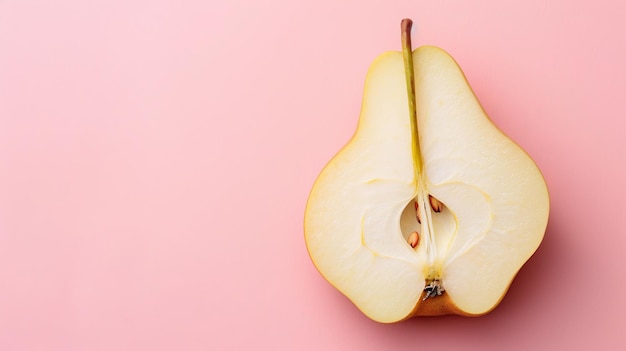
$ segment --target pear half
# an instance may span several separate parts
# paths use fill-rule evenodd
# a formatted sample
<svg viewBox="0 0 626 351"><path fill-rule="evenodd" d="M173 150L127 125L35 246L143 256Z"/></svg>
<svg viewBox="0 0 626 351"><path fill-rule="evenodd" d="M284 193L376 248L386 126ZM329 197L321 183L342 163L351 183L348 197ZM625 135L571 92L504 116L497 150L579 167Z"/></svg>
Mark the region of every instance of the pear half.
<svg viewBox="0 0 626 351"><path fill-rule="evenodd" d="M476 316L488 313L501 301L515 275L538 247L544 235L549 214L549 199L546 184L537 166L523 150L495 127L481 107L457 64L450 55L437 47L423 46L412 52L412 75L407 73L402 52L387 52L378 57L370 68L366 78L362 108L357 131L350 141L325 167L314 184L308 200L305 216L305 240L311 259L321 274L371 319L386 323L400 321L413 316L455 314ZM406 77L414 79L414 96L407 92ZM416 119L411 114L410 102L414 103Z"/></svg>

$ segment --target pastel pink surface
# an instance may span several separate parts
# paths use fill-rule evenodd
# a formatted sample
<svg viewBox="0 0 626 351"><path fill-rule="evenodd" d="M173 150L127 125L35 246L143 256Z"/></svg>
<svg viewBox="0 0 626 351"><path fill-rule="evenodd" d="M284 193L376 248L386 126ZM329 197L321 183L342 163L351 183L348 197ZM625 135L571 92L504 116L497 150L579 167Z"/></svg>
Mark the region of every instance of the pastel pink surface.
<svg viewBox="0 0 626 351"><path fill-rule="evenodd" d="M625 5L617 1L475 1L327 1L102 1L61 0L52 2L22 0L0 2L0 350L417 350L529 350L619 349L626 346L626 311L624 274L626 238L622 200L626 195L626 178L624 128L626 76ZM320 277L307 256L302 233L303 212L310 186L323 166L351 136L358 118L363 78L371 61L382 51L399 49L399 20L405 16L415 19L414 45L435 44L456 57L492 120L531 154L544 173L551 193L551 217L544 243L520 273L500 307L484 318L449 317L417 319L393 326L371 322Z"/></svg>

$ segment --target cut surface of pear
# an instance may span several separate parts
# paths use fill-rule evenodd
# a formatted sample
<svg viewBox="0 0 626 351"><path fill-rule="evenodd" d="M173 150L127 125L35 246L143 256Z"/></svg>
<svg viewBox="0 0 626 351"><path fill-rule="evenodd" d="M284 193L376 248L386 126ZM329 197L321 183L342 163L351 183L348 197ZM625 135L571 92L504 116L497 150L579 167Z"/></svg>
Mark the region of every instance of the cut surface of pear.
<svg viewBox="0 0 626 351"><path fill-rule="evenodd" d="M456 62L443 50L429 45L414 50L415 100L421 162L418 173L412 150L415 138L412 134L403 61L401 52L387 52L376 58L367 74L360 118L356 133L348 143L325 167L314 184L308 200L305 216L305 241L312 261L323 276L354 303L367 317L380 322L394 322L418 315L460 314L473 316L487 313L499 303L517 272L539 246L546 228L549 209L548 193L543 177L532 159L517 145L494 126L481 107ZM425 290L435 282L442 285L441 293L429 296ZM414 249L406 241L413 232L419 232L419 241ZM444 208L438 213L434 212L429 197L440 201Z"/></svg>

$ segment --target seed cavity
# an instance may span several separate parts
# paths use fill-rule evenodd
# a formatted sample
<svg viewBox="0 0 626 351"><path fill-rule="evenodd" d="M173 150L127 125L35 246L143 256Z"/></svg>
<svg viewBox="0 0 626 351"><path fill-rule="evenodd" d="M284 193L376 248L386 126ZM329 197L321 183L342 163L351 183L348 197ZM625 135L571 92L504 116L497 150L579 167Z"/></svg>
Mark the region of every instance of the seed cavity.
<svg viewBox="0 0 626 351"><path fill-rule="evenodd" d="M429 204L433 212L439 213L443 210L444 206L442 202L435 198L431 195L428 195L429 200ZM418 232L414 231L408 236L407 241L409 245L413 248L417 247L420 241L420 237ZM419 208L419 203L416 201L414 201L414 206L417 223L421 224L421 216Z"/></svg>

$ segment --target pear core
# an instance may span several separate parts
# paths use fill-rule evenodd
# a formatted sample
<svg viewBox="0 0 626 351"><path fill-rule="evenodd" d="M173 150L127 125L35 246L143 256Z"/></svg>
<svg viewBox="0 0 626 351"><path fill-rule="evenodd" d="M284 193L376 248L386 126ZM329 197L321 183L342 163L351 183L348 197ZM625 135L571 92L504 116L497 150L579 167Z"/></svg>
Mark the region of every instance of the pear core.
<svg viewBox="0 0 626 351"><path fill-rule="evenodd" d="M305 239L311 259L322 275L371 319L386 323L400 321L416 315L458 314L476 316L489 312L499 303L519 269L537 249L543 237L548 220L549 200L545 182L537 166L523 150L494 126L480 105L456 62L443 50L428 45L413 51L417 124L422 172L415 172L410 119L402 53L386 52L375 60L367 75L360 118L356 133L348 143L324 168L314 185L308 200L305 216ZM440 281L445 293L425 299L425 288L435 280ZM432 196L443 204L440 212L433 211L427 196ZM406 242L414 231L419 233L419 242L414 249ZM415 202L421 215L421 224L417 220Z"/></svg>

